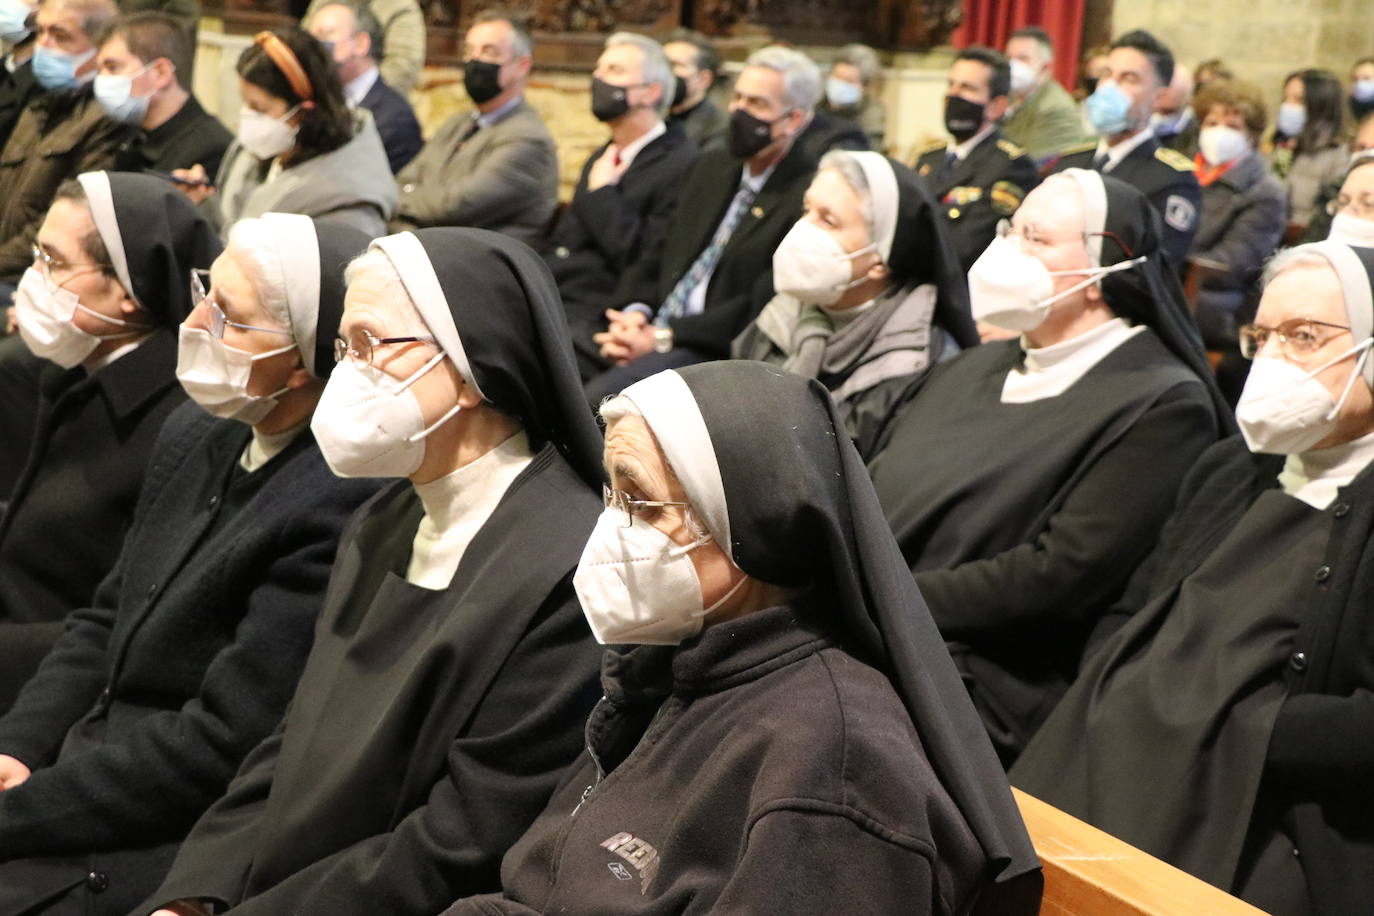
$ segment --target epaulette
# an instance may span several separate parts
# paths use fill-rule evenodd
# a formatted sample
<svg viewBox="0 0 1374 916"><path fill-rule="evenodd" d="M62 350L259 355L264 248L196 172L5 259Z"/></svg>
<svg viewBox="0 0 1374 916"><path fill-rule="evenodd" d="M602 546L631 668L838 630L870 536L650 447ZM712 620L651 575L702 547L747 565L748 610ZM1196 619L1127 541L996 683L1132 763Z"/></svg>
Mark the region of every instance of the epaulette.
<svg viewBox="0 0 1374 916"><path fill-rule="evenodd" d="M1155 152L1155 158L1178 171L1183 172L1194 172L1196 169L1194 161L1178 151L1161 146Z"/></svg>
<svg viewBox="0 0 1374 916"><path fill-rule="evenodd" d="M947 142L944 140L932 140L916 148L912 154L913 160L938 150L943 150L947 148Z"/></svg>
<svg viewBox="0 0 1374 916"><path fill-rule="evenodd" d="M1094 140L1067 147L1059 153L1060 158L1085 152L1093 151L1097 150L1098 142Z"/></svg>
<svg viewBox="0 0 1374 916"><path fill-rule="evenodd" d="M996 146L1000 150L1010 158L1014 159L1019 158L1025 154L1025 150L1006 138L998 140Z"/></svg>

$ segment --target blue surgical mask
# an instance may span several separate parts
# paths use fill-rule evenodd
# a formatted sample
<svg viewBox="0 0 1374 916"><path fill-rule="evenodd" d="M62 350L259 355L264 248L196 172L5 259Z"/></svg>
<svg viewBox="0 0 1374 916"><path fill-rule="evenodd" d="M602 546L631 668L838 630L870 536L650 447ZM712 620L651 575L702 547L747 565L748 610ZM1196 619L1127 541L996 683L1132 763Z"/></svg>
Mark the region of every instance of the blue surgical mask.
<svg viewBox="0 0 1374 916"><path fill-rule="evenodd" d="M29 6L19 0L0 0L0 39L14 44L26 37L30 32L27 23L33 11Z"/></svg>
<svg viewBox="0 0 1374 916"><path fill-rule="evenodd" d="M1085 101L1085 108L1090 122L1100 135L1106 137L1122 133L1130 128L1130 112L1132 100L1114 80L1101 80L1093 94Z"/></svg>
<svg viewBox="0 0 1374 916"><path fill-rule="evenodd" d="M49 91L59 91L87 84L94 76L93 72L78 78L76 71L94 57L97 50L93 47L81 54L77 55L40 46L35 49L32 59L33 71L36 79L43 88Z"/></svg>
<svg viewBox="0 0 1374 916"><path fill-rule="evenodd" d="M849 108L857 105L862 101L863 90L861 86L830 76L827 80L825 88L827 99L832 107L839 108Z"/></svg>
<svg viewBox="0 0 1374 916"><path fill-rule="evenodd" d="M150 69L146 65L143 69L132 75L122 75L100 74L94 79L94 94L98 102L110 118L124 124L141 124L146 116L149 108L150 96L138 96L133 93L132 85L133 79Z"/></svg>
<svg viewBox="0 0 1374 916"><path fill-rule="evenodd" d="M1276 127L1284 136L1295 137L1301 134L1306 125L1307 112L1304 105L1299 103L1285 102L1279 106L1276 117Z"/></svg>

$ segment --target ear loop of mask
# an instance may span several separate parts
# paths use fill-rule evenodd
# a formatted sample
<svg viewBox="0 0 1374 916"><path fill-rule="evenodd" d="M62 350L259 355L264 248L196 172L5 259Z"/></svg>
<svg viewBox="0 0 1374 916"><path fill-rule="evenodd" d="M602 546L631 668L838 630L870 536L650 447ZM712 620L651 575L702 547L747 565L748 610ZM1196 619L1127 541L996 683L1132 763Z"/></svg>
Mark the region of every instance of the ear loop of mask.
<svg viewBox="0 0 1374 916"><path fill-rule="evenodd" d="M1047 307L1071 294L1096 282L1103 276L1130 268L1147 260L1147 256L1142 255L1135 258L1105 267L1071 270L1047 271L1049 276L1062 276L1082 274L1086 273L1091 275L1087 279L1064 290L1039 303L1043 307Z"/></svg>
<svg viewBox="0 0 1374 916"><path fill-rule="evenodd" d="M84 332L100 340L118 340L138 336L143 331L150 329L151 325L138 322L134 322L105 315L82 304L77 297L74 307L100 320L113 325L133 329L128 332L104 335ZM74 296L78 296L60 284L55 283L50 274L45 270L40 272L50 291L61 290ZM67 321L71 321L70 316Z"/></svg>
<svg viewBox="0 0 1374 916"><path fill-rule="evenodd" d="M397 394L408 389L419 378L441 362L447 355L442 350L433 357L391 392ZM456 404L432 424L414 435L409 437L405 441L409 443L419 442L424 440L461 410L461 404Z"/></svg>
<svg viewBox="0 0 1374 916"><path fill-rule="evenodd" d="M1323 419L1327 422L1334 420L1357 379L1362 376L1363 367L1370 353L1370 348L1374 343L1374 338L1367 338L1321 366L1305 375L1303 381L1314 378L1318 374L1335 365L1356 352L1361 353L1339 399L1335 403L1332 409Z"/></svg>
<svg viewBox="0 0 1374 916"><path fill-rule="evenodd" d="M711 542L714 538L710 531L706 531L692 542L686 545L678 545L672 548L667 552L668 556L675 559ZM744 576L721 597L710 606L703 609L701 616L705 617L720 607L734 595L745 583L748 579L748 575ZM686 511L690 516L691 508L687 507ZM692 527L691 522L689 517L689 527Z"/></svg>
<svg viewBox="0 0 1374 916"><path fill-rule="evenodd" d="M250 360L254 362L287 352L297 348L294 343L260 354L255 354L251 355ZM288 385L270 394L261 397L260 400L268 400L277 398L291 390L290 386ZM229 348L223 344L222 339L218 343L228 349L238 349L236 348Z"/></svg>

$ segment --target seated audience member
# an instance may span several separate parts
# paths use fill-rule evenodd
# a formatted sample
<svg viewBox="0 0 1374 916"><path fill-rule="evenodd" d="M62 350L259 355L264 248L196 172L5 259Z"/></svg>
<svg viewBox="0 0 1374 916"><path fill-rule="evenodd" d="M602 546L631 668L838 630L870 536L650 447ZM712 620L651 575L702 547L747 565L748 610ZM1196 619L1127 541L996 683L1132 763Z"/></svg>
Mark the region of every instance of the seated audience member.
<svg viewBox="0 0 1374 916"><path fill-rule="evenodd" d="M3 147L24 109L40 89L33 73L32 58L35 45L32 20L36 7L26 0L5 0L0 6L0 45L5 52L0 58L0 149Z"/></svg>
<svg viewBox="0 0 1374 916"><path fill-rule="evenodd" d="M1175 63L1173 76L1168 86L1157 95L1150 121L1156 138L1162 147L1174 150L1190 158L1197 155L1200 124L1194 112L1194 82L1191 72L1184 64Z"/></svg>
<svg viewBox="0 0 1374 916"><path fill-rule="evenodd" d="M373 42L373 55L380 55L378 66L381 79L403 97L407 97L417 85L425 59L427 31L423 13L417 0L366 0L365 7L378 24L380 39ZM301 20L309 23L321 7L339 2L337 0L311 0Z"/></svg>
<svg viewBox="0 0 1374 916"><path fill-rule="evenodd" d="M885 109L874 93L874 82L881 73L881 65L874 49L856 43L843 46L834 59L825 83L824 94L816 110L836 118L856 123L863 131L871 148L881 152L885 147Z"/></svg>
<svg viewBox="0 0 1374 916"><path fill-rule="evenodd" d="M1034 162L1016 145L1003 137L998 127L1008 108L1010 79L1008 62L999 52L974 45L958 53L948 75L944 109L944 125L953 141L938 141L916 153L915 166L927 191L940 205L961 266L966 273L994 237L998 222L1011 216L1029 191L1040 182Z"/></svg>
<svg viewBox="0 0 1374 916"><path fill-rule="evenodd" d="M203 166L172 173L218 226L227 228L237 221L271 212L294 213L353 228L372 237L381 234L397 203L396 189L383 146L369 112L349 110L331 60L319 42L297 27L285 27L259 33L238 59L237 69L243 101L237 139L229 148L212 187Z"/></svg>
<svg viewBox="0 0 1374 916"><path fill-rule="evenodd" d="M1289 220L1294 232L1299 232L1313 220L1322 188L1341 181L1349 162L1348 150L1341 134L1343 89L1338 79L1328 71L1309 69L1290 74L1284 82L1284 100L1279 106L1272 141L1271 163L1275 172L1287 187L1289 196Z"/></svg>
<svg viewBox="0 0 1374 916"><path fill-rule="evenodd" d="M1108 59L1108 72L1085 103L1085 109L1101 137L1095 143L1065 152L1052 167L1052 172L1073 168L1090 168L1117 178L1139 189L1163 217L1163 250L1177 271L1183 267L1197 229L1201 192L1192 158L1160 145L1149 123L1156 97L1172 81L1174 62L1171 51L1148 32L1137 30L1121 35L1113 44Z"/></svg>
<svg viewBox="0 0 1374 916"><path fill-rule="evenodd" d="M1019 339L985 343L936 368L912 399L896 410L871 468L878 494L904 555L1004 760L1012 760L1074 677L1090 629L1119 594L1162 526L1185 473L1232 419L1217 389L1176 278L1165 265L1158 215L1135 188L1090 170L1073 170L1048 179L1027 197L1006 234L992 243L968 276L974 318L1021 334Z"/></svg>
<svg viewBox="0 0 1374 916"><path fill-rule="evenodd" d="M306 668L282 725L248 760L224 797L196 825L160 890L150 898L162 914L203 910L253 914L318 913L333 916L432 916L455 897L497 889L500 859L542 808L583 745L583 719L596 700L598 653L573 590L572 574L599 513L599 432L582 396L554 285L538 257L514 241L482 230L430 229L381 239L348 269L349 286L338 351L345 351L311 424L331 467L340 475L400 478L364 507L345 537Z"/></svg>
<svg viewBox="0 0 1374 916"><path fill-rule="evenodd" d="M1079 84L1072 94L1075 99L1080 101L1093 93L1100 79L1104 78L1111 71L1107 62L1111 46L1104 44L1089 47L1083 54L1080 66ZM1085 120L1085 129L1090 126Z"/></svg>
<svg viewBox="0 0 1374 916"><path fill-rule="evenodd" d="M601 357L615 367L588 381L588 396L592 403L662 369L729 355L730 342L752 321L771 294L772 253L802 213L802 199L817 162L794 142L807 124L820 93L820 75L813 61L795 50L773 46L756 51L748 59L733 89L729 150L702 154L683 180L679 199L691 205L676 208L666 228L626 270L611 301L610 328L595 337Z"/></svg>
<svg viewBox="0 0 1374 916"><path fill-rule="evenodd" d="M1009 60L1012 107L1002 129L1008 139L1021 148L1039 165L1084 140L1078 108L1070 95L1053 76L1053 47L1050 37L1042 28L1031 26L1013 31L1006 45L1006 56Z"/></svg>
<svg viewBox="0 0 1374 916"><path fill-rule="evenodd" d="M1350 155L1349 164L1339 183L1333 183L1326 186L1319 193L1313 215L1300 239L1302 243L1325 240L1332 237L1334 216L1344 207L1338 201L1345 180L1353 169L1374 152L1374 113L1370 113L1356 125L1349 144ZM1337 237L1332 239L1350 244L1363 245L1374 244L1374 240L1361 241Z"/></svg>
<svg viewBox="0 0 1374 916"><path fill-rule="evenodd" d="M1213 58L1200 62L1195 69L1194 74L1195 90L1199 91L1209 83L1216 80L1230 80L1235 78L1234 74L1226 64L1219 58Z"/></svg>
<svg viewBox="0 0 1374 916"><path fill-rule="evenodd" d="M1331 215L1329 240L1356 247L1374 248L1374 161L1374 153L1366 153L1355 158L1337 196L1333 199L1331 209L1335 212Z"/></svg>
<svg viewBox="0 0 1374 916"><path fill-rule="evenodd" d="M911 170L874 152L831 152L824 157L804 199L805 214L782 241L772 257L775 294L757 318L732 344L732 357L769 362L822 383L833 395L839 416L862 456L867 454L897 398L939 361L979 342L969 311L965 274L954 255L942 217Z"/></svg>
<svg viewBox="0 0 1374 916"><path fill-rule="evenodd" d="M0 294L6 284L12 286L31 263L34 238L59 184L82 173L107 168L129 128L108 119L95 99L91 87L97 69L93 34L106 27L117 17L113 0L46 0L38 8L33 26L37 36L31 65L40 89L24 110L0 153L0 280Z"/></svg>
<svg viewBox="0 0 1374 916"><path fill-rule="evenodd" d="M233 137L220 121L206 111L181 81L191 78L179 69L176 62L192 60L190 37L183 22L161 13L141 13L121 18L100 45L97 61L99 69L93 85L96 99L111 119L131 126L135 132L120 145L113 168L122 171L169 171L201 165L209 175L217 174L221 160Z"/></svg>
<svg viewBox="0 0 1374 916"><path fill-rule="evenodd" d="M1243 338L1255 361L1236 415L1243 434L1214 445L1195 466L1150 561L1137 572L1120 607L1127 620L1091 657L1076 682L1012 771L1013 782L1041 798L1278 916L1363 913L1374 893L1374 828L1369 820L1372 717L1368 585L1374 566L1374 476L1374 408L1371 404L1374 251L1324 241L1287 250L1274 259L1256 319Z"/></svg>
<svg viewBox="0 0 1374 916"><path fill-rule="evenodd" d="M24 343L44 364L33 409L37 418L34 438L6 446L23 453L23 467L0 522L0 713L8 707L62 631L62 620L70 611L90 605L97 586L117 561L156 438L166 416L185 398L176 378L177 327L192 309L187 280L192 269L207 269L221 247L218 237L184 197L162 178L124 173L90 173L61 185L37 236L37 257L21 282L16 299L17 320Z"/></svg>
<svg viewBox="0 0 1374 916"><path fill-rule="evenodd" d="M155 444L133 521L116 564L89 605L70 614L61 637L0 724L0 912L29 914L125 914L156 887L193 822L224 790L244 757L279 722L306 657L340 533L351 512L376 491L376 481L340 481L331 474L307 425L332 363L328 356L342 300L339 275L346 258L367 241L346 227L315 227L307 217L276 215L238 224L211 270L211 289L181 326L177 376L195 401L172 412Z"/></svg>
<svg viewBox="0 0 1374 916"><path fill-rule="evenodd" d="M682 179L696 158L696 149L676 123L665 126L663 116L675 78L661 49L651 38L630 33L617 33L608 38L593 75L592 98L593 114L611 128L611 140L589 156L570 204L551 234L547 261L560 291L582 374L591 376L605 367L592 336L605 326L604 307L624 272L646 242L662 234L672 215Z"/></svg>
<svg viewBox="0 0 1374 916"><path fill-rule="evenodd" d="M343 86L345 100L351 109L364 108L371 113L393 172L397 172L414 158L423 144L420 126L408 100L382 80L374 58L380 46L380 25L366 6L351 2L331 2L319 7L309 21L309 32L323 44L330 53Z"/></svg>
<svg viewBox="0 0 1374 916"><path fill-rule="evenodd" d="M454 115L439 128L412 162L397 175L401 198L393 225L396 230L434 226L466 226L499 231L532 245L541 241L556 208L558 181L555 143L541 117L523 98L533 59L530 34L506 13L490 11L478 15L466 35L464 85L477 110Z"/></svg>
<svg viewBox="0 0 1374 916"><path fill-rule="evenodd" d="M1033 914L1039 906L1038 864L1002 774L887 528L861 463L822 385L762 364L730 360L668 371L636 384L605 406L607 506L582 555L574 583L592 631L610 648L602 664L603 697L587 722L587 749L533 826L505 856L500 894L459 901L446 914L786 913Z"/></svg>
<svg viewBox="0 0 1374 916"><path fill-rule="evenodd" d="M726 146L730 116L720 109L710 97L710 91L718 77L720 58L714 43L702 33L687 29L679 29L669 34L663 45L663 49L671 64L681 95L675 94L668 119L669 124L677 124L699 150L722 149Z"/></svg>
<svg viewBox="0 0 1374 916"><path fill-rule="evenodd" d="M1347 102L1353 121L1358 123L1374 113L1374 57L1363 57L1352 67L1350 80L1351 86Z"/></svg>
<svg viewBox="0 0 1374 916"><path fill-rule="evenodd" d="M1258 283L1264 264L1282 242L1287 220L1287 192L1255 148L1266 127L1265 107L1258 88L1247 83L1215 80L1196 97L1196 116L1202 127L1196 165L1203 189L1201 221L1189 259L1197 276L1196 315L1205 345L1224 354L1217 371L1218 382L1231 405L1238 399L1248 365L1236 349L1238 327L1251 320L1258 302Z"/></svg>

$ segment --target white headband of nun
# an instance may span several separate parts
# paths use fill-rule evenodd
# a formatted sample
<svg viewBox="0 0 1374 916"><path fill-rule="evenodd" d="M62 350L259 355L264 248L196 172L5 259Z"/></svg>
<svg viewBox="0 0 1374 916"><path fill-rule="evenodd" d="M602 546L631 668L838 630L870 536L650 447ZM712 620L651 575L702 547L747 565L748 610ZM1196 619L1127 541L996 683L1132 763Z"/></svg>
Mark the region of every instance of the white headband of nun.
<svg viewBox="0 0 1374 916"><path fill-rule="evenodd" d="M291 332L307 369L313 375L317 375L315 363L320 303L320 263L318 241L312 219L302 214L264 213L260 218L264 228L271 233L273 245L259 247L260 266L269 274L263 279L269 284L275 284L285 291Z"/></svg>
<svg viewBox="0 0 1374 916"><path fill-rule="evenodd" d="M671 467L682 484L694 512L701 517L716 542L733 558L728 509L721 474L709 433L697 403L686 383L676 371L667 370L631 385L620 394L634 403L651 429Z"/></svg>
<svg viewBox="0 0 1374 916"><path fill-rule="evenodd" d="M115 211L111 186L106 171L82 173L77 179L86 194L95 228L103 241L118 280L130 298L138 302L128 269L126 255L121 233Z"/></svg>
<svg viewBox="0 0 1374 916"><path fill-rule="evenodd" d="M1101 267L1102 242L1107 212L1107 199L1105 187L1101 174L1093 170L1077 168L1072 168L1051 175L1045 181L1046 185L1052 181L1072 181L1081 194L1084 210L1084 230L1087 234L1085 241L1093 267Z"/></svg>
<svg viewBox="0 0 1374 916"><path fill-rule="evenodd" d="M370 247L382 250L390 260L421 317L440 346L456 367L463 380L475 390L478 396L486 400L472 371L448 302L428 255L418 237L409 232L403 232L372 241Z"/></svg>
<svg viewBox="0 0 1374 916"><path fill-rule="evenodd" d="M897 179L886 157L879 153L868 151L857 151L842 154L851 158L862 170L869 186L873 223L873 241L884 264L890 264L891 255L899 209L899 193Z"/></svg>
<svg viewBox="0 0 1374 916"><path fill-rule="evenodd" d="M1308 250L1323 257L1331 266L1337 275L1342 291L1343 300L1353 339L1358 344L1369 338L1374 331L1374 292L1371 288L1370 278L1364 264L1350 247L1338 242L1322 241L1301 246L1301 250ZM1374 388L1374 356L1365 357L1363 373L1370 385Z"/></svg>

